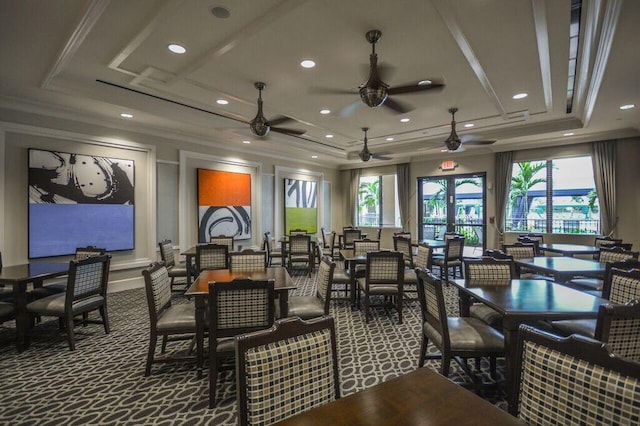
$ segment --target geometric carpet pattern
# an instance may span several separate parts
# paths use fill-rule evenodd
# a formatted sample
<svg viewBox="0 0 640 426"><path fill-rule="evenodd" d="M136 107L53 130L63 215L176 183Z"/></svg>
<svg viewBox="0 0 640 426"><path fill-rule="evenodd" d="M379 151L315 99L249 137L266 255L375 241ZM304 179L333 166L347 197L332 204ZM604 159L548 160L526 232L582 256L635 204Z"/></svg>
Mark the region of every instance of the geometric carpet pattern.
<svg viewBox="0 0 640 426"><path fill-rule="evenodd" d="M15 331L14 322L7 322L0 327L0 424L21 425L110 425L114 424L133 425L153 424L158 425L237 425L234 372L222 372L218 380L216 409L208 409L208 382L206 374L202 380L196 379L194 363L153 364L151 377L143 377L149 334L149 319L144 288L109 294L108 304L111 332L108 336L100 323L76 327L76 351L69 352L65 333L59 331L57 319L46 317L33 328L30 348L18 355L14 345ZM414 300L406 303L403 310L405 323L398 325L396 311L375 310L369 324L365 324L363 311L353 311L347 302L333 301L331 311L336 324L341 393L343 397L417 369L421 335L419 304ZM293 277L299 287L292 295L312 295L315 276L309 278L302 272L294 272ZM498 387L481 395L501 408L506 409L504 392ZM452 315L457 315L457 294L451 286L445 288L447 296L447 308ZM187 352L189 341L168 343L167 353ZM455 383L469 380L453 362L450 377ZM439 370L439 360L429 360L424 368ZM504 363L499 359L498 373L503 382ZM488 364L483 360L482 375L488 379ZM186 303L186 298L176 295L174 303ZM430 352L435 353L435 348L430 346Z"/></svg>

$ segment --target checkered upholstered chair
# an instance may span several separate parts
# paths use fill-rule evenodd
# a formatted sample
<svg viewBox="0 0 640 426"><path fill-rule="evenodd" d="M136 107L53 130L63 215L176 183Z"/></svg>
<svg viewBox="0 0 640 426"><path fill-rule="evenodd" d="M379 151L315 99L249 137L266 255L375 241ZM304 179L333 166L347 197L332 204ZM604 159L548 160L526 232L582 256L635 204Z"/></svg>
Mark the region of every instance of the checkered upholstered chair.
<svg viewBox="0 0 640 426"><path fill-rule="evenodd" d="M362 239L362 231L359 229L344 229L343 232L343 238L341 248L344 249L353 249L353 242L356 240Z"/></svg>
<svg viewBox="0 0 640 426"><path fill-rule="evenodd" d="M155 358L155 352L158 337L162 336L162 345L161 352L165 354L167 342L194 338L196 330L195 313L195 307L193 303L172 304L171 295L171 279L169 271L163 263L154 263L142 271L145 283L145 287L150 320L150 338L145 369L145 376L150 376L152 364L190 360L195 360L195 356L190 356Z"/></svg>
<svg viewBox="0 0 640 426"><path fill-rule="evenodd" d="M430 271L432 270L433 256L433 249L425 243L418 244L414 264L414 268L409 268L405 267L404 274L404 290L405 294L414 292L417 293L417 276L415 270L415 268L425 269Z"/></svg>
<svg viewBox="0 0 640 426"><path fill-rule="evenodd" d="M365 255L370 252L380 251L380 240L363 239L353 240L353 245L354 255L358 256ZM348 274L355 274L354 276L357 278L364 277L366 267L362 264L353 264L353 270L348 270Z"/></svg>
<svg viewBox="0 0 640 426"><path fill-rule="evenodd" d="M400 236L393 236L394 250L402 253L403 254L405 266L412 269L414 268L413 251L411 242L410 238L400 235Z"/></svg>
<svg viewBox="0 0 640 426"><path fill-rule="evenodd" d="M367 255L365 277L357 279L358 287L362 291L364 299L365 320L368 324L371 314L371 308L375 306L371 303L373 297L382 296L385 302L382 306L386 309L393 306L397 311L399 324L403 323L402 311L403 307L404 275L404 262L402 253L393 251L380 251L378 252L369 252Z"/></svg>
<svg viewBox="0 0 640 426"><path fill-rule="evenodd" d="M209 408L215 408L217 381L219 371L230 365L224 361L233 360L234 356L234 344L233 337L241 334L268 328L272 326L275 316L275 300L274 280L256 281L244 278L225 283L221 282L210 283L209 288Z"/></svg>
<svg viewBox="0 0 640 426"><path fill-rule="evenodd" d="M263 269L267 267L268 260L266 251L258 251L250 249L246 249L241 252L236 252L230 253L230 269L237 271L250 271L258 269Z"/></svg>
<svg viewBox="0 0 640 426"><path fill-rule="evenodd" d="M634 300L640 300L640 263L636 261L609 263L606 268L602 297L615 304L622 305L626 304ZM593 319L582 319L580 320L561 320L551 322L553 330L558 334L566 336L573 334L578 334L590 337L595 337L595 333L597 321Z"/></svg>
<svg viewBox="0 0 640 426"><path fill-rule="evenodd" d="M640 301L636 299L631 301L624 305L620 305L608 304L600 306L598 316L594 338L607 344L612 353L633 361L640 362Z"/></svg>
<svg viewBox="0 0 640 426"><path fill-rule="evenodd" d="M63 293L66 291L67 281L58 282L47 284L41 287L37 287L31 290L29 294L32 299L44 297L55 294ZM94 246L89 246L85 247L77 247L75 253L74 260L83 260L89 257L102 255L106 254L106 250L103 248L98 248Z"/></svg>
<svg viewBox="0 0 640 426"><path fill-rule="evenodd" d="M233 236L230 236L220 235L218 236L211 236L209 242L213 244L223 245L227 246L228 250L229 253L233 251L234 251L234 241Z"/></svg>
<svg viewBox="0 0 640 426"><path fill-rule="evenodd" d="M295 235L306 235L308 234L308 230L302 229L292 229L288 232L290 236Z"/></svg>
<svg viewBox="0 0 640 426"><path fill-rule="evenodd" d="M504 356L504 338L502 334L487 324L475 318L467 317L448 317L446 310L441 280L436 278L428 271L417 269L418 283L418 298L420 303L422 316L422 340L418 366L423 367L426 360L435 356L427 356L427 348L429 341L440 350L441 354L436 356L441 359L441 374L448 377L451 359L455 360L470 377L474 378L473 374L469 369L465 360L469 358L489 357L491 374L495 379L496 369L496 358Z"/></svg>
<svg viewBox="0 0 640 426"><path fill-rule="evenodd" d="M582 425L607 424L628 425L637 424L640 417L640 364L622 358L612 354L601 342L582 336L562 338L537 330L529 326L522 325L518 334L519 355L516 360L515 372L516 376L514 393L518 418L530 425Z"/></svg>
<svg viewBox="0 0 640 426"><path fill-rule="evenodd" d="M542 244L542 239L540 238L531 238L528 236L521 236L517 237L517 242L524 244L530 244L534 246L536 256L540 256L541 254L540 248L540 244Z"/></svg>
<svg viewBox="0 0 640 426"><path fill-rule="evenodd" d="M281 266L284 264L283 255L282 251L274 247L272 241L271 237L270 232L265 232L263 240L262 250L267 251L268 261L268 266L271 266L275 258Z"/></svg>
<svg viewBox="0 0 640 426"><path fill-rule="evenodd" d="M173 247L171 240L164 240L159 243L159 248L161 259L166 267L171 283L172 289L176 284L184 286L186 283L186 278L189 272L186 263L176 263ZM175 278L184 278L183 282L176 283Z"/></svg>
<svg viewBox="0 0 640 426"><path fill-rule="evenodd" d="M607 268L611 265L621 262L634 262L637 263L639 253L624 249L620 247L601 247L596 259ZM593 294L600 295L596 292L602 291L604 284L604 280L600 278L590 278L584 277L580 278L574 278L566 284L581 290L585 290L589 291ZM630 263L631 267L636 267L631 263ZM621 268L625 268L622 264Z"/></svg>
<svg viewBox="0 0 640 426"><path fill-rule="evenodd" d="M457 270L462 277L462 260L465 238L457 235L453 235L448 238L445 238L445 246L443 255L433 255L433 265L438 267L440 271L440 275L445 282L448 282L449 274L449 269L453 268L453 279L457 276L456 272Z"/></svg>
<svg viewBox="0 0 640 426"><path fill-rule="evenodd" d="M512 256L514 260L524 259L528 258L532 258L536 256L536 248L535 244L531 243L526 244L521 242L517 242L513 244L504 244L502 249L505 254ZM526 279L529 278L543 278L541 277L535 277L532 271L522 268L518 265L516 265L516 272L518 277Z"/></svg>
<svg viewBox="0 0 640 426"><path fill-rule="evenodd" d="M109 255L89 257L83 260L70 260L68 279L65 293L56 294L33 301L27 305L27 311L32 315L32 319L37 315L58 317L61 324L65 325L68 338L69 347L71 351L75 350L74 317L91 311L98 310L101 316L101 322L107 335L110 331L107 309L107 286L109 274L110 259ZM83 322L89 322L88 318L83 318Z"/></svg>
<svg viewBox="0 0 640 426"><path fill-rule="evenodd" d="M464 259L465 278L468 280L481 280L484 282L489 282L493 285L510 285L512 279L516 277L515 265L513 260L500 260L488 257L484 257L479 259L467 258ZM470 306L470 317L476 318L497 329L502 329L502 316L496 311L490 307L482 303L475 303Z"/></svg>
<svg viewBox="0 0 640 426"><path fill-rule="evenodd" d="M597 248L602 248L600 247L605 246L616 245L622 243L622 239L616 239L609 237L605 236L599 237L601 236L596 236L594 242L594 246ZM594 260L598 260L599 258L599 253L595 253L593 256Z"/></svg>
<svg viewBox="0 0 640 426"><path fill-rule="evenodd" d="M326 316L307 321L296 318L288 318L277 321L271 329L236 337L238 417L240 425L269 425L334 400L340 398L336 337L333 317Z"/></svg>
<svg viewBox="0 0 640 426"><path fill-rule="evenodd" d="M318 267L315 284L316 290L314 296L298 296L290 297L288 301L288 315L292 317L297 316L303 319L309 319L329 314L331 295L331 284L333 280L333 276L336 265L329 257L324 255Z"/></svg>
<svg viewBox="0 0 640 426"><path fill-rule="evenodd" d="M196 255L195 262L196 270L198 273L203 270L228 269L229 265L228 258L228 245L224 245L212 243L196 246Z"/></svg>
<svg viewBox="0 0 640 426"><path fill-rule="evenodd" d="M15 311L13 303L1 302L0 303L0 324L1 324L6 321L9 321L15 318Z"/></svg>
<svg viewBox="0 0 640 426"><path fill-rule="evenodd" d="M287 251L289 272L291 271L294 264L298 264L302 263L306 265L309 278L313 267L313 252L311 244L311 239L309 235L305 234L303 235L291 235L289 238L289 250Z"/></svg>

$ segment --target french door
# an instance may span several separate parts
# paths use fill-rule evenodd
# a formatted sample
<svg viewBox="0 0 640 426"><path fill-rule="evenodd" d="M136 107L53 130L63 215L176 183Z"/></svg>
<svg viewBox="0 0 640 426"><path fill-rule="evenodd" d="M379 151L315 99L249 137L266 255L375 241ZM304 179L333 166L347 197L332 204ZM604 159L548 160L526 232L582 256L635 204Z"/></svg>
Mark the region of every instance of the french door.
<svg viewBox="0 0 640 426"><path fill-rule="evenodd" d="M455 232L465 236L465 255L481 255L484 250L486 241L486 226L485 222L486 212L485 204L486 192L485 185L486 173L476 173L418 178L418 216L421 220L421 225L418 230L418 240L431 239L442 239L445 232Z"/></svg>

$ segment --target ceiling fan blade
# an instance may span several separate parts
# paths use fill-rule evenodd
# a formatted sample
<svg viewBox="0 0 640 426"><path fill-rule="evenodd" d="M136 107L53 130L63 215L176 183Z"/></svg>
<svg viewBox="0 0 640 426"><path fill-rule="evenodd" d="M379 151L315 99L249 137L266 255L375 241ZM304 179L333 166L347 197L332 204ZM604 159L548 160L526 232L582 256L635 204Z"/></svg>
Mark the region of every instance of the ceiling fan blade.
<svg viewBox="0 0 640 426"><path fill-rule="evenodd" d="M464 135L466 136L461 136L461 140L463 144L468 145L490 145L496 142L496 140L482 140L472 135Z"/></svg>
<svg viewBox="0 0 640 426"><path fill-rule="evenodd" d="M358 94L358 89L337 89L333 88L315 87L309 88L309 93L315 94L344 95L351 95Z"/></svg>
<svg viewBox="0 0 640 426"><path fill-rule="evenodd" d="M270 120L268 120L269 125L273 127L273 126L277 126L283 123L291 121L296 121L296 120L290 117L284 116L277 116Z"/></svg>
<svg viewBox="0 0 640 426"><path fill-rule="evenodd" d="M402 103L396 100L389 97L388 97L383 104L386 107L391 109L398 114L403 114L409 112L413 110L413 107L409 106L408 104Z"/></svg>
<svg viewBox="0 0 640 426"><path fill-rule="evenodd" d="M433 82L430 84L419 85L418 82L399 86L390 87L388 90L389 95L393 95L413 93L424 91L437 91L441 90L445 87L445 83L441 81L437 81L433 79L429 79Z"/></svg>
<svg viewBox="0 0 640 426"><path fill-rule="evenodd" d="M271 131L272 131L285 134L296 135L301 135L305 133L307 131L303 130L277 127L271 127Z"/></svg>
<svg viewBox="0 0 640 426"><path fill-rule="evenodd" d="M385 156L384 153L375 153L371 155L374 159L383 160L390 160L393 158Z"/></svg>
<svg viewBox="0 0 640 426"><path fill-rule="evenodd" d="M362 101L359 98L358 100L348 105L340 111L340 116L344 118L350 117L351 116L363 105L364 105Z"/></svg>

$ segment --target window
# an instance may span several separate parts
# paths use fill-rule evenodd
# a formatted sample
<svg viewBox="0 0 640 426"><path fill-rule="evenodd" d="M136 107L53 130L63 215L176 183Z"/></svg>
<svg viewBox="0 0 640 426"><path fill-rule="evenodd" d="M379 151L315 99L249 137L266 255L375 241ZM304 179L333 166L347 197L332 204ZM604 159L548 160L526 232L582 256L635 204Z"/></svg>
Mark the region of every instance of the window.
<svg viewBox="0 0 640 426"><path fill-rule="evenodd" d="M505 230L553 233L599 234L599 209L593 174L592 162L589 156L541 161L521 162L513 164L511 187L505 219Z"/></svg>
<svg viewBox="0 0 640 426"><path fill-rule="evenodd" d="M359 181L358 201L357 210L357 225L365 227L400 227L400 218L398 197L397 190L397 178L395 174L390 175L374 176L369 176L361 177Z"/></svg>

